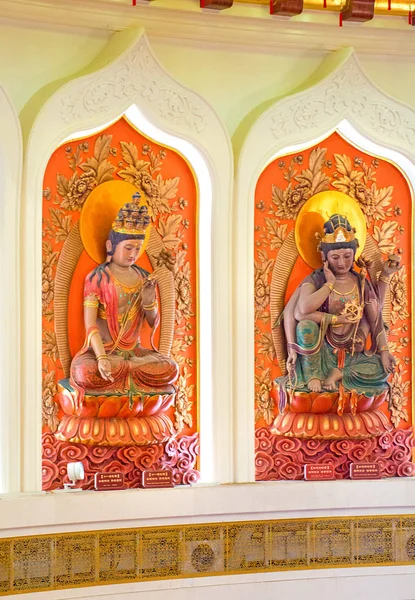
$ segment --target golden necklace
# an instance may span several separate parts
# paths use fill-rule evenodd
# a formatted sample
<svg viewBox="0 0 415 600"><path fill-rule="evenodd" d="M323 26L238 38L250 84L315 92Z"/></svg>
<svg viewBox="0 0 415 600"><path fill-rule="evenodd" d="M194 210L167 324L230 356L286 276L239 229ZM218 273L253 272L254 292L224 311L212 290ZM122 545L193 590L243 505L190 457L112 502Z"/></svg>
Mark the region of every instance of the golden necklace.
<svg viewBox="0 0 415 600"><path fill-rule="evenodd" d="M129 286L123 283L111 272L112 277L117 286L121 288L122 292L118 293L120 298L127 298L127 304L130 305L134 294L138 292L142 285L140 281L133 285Z"/></svg>
<svg viewBox="0 0 415 600"><path fill-rule="evenodd" d="M339 296L339 300L344 303L347 301L352 300L352 301L356 299L357 284L355 283L354 285L349 291L345 292L340 292L333 288L332 291L333 294Z"/></svg>

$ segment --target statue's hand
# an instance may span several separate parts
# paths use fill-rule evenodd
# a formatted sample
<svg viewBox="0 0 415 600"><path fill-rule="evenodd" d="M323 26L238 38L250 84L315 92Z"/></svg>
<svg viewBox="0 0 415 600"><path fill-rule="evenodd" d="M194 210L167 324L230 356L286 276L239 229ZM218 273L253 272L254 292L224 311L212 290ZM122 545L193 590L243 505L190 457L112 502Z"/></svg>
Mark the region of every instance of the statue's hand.
<svg viewBox="0 0 415 600"><path fill-rule="evenodd" d="M399 255L390 255L383 265L381 274L389 279L392 275L400 270L401 266L401 259Z"/></svg>
<svg viewBox="0 0 415 600"><path fill-rule="evenodd" d="M392 354L388 351L383 351L380 355L381 361L385 372L389 374L394 372L395 368L396 361Z"/></svg>
<svg viewBox="0 0 415 600"><path fill-rule="evenodd" d="M287 370L290 374L294 371L296 362L297 360L297 352L294 350L290 349L288 353L287 361L286 364Z"/></svg>
<svg viewBox="0 0 415 600"><path fill-rule="evenodd" d="M111 374L111 364L109 360L107 359L99 359L98 362L98 369L100 374L103 379L107 381L111 382L115 381Z"/></svg>
<svg viewBox="0 0 415 600"><path fill-rule="evenodd" d="M336 279L335 275L328 265L328 261L325 261L323 266L323 270L326 281L326 282L334 285L336 281Z"/></svg>
<svg viewBox="0 0 415 600"><path fill-rule="evenodd" d="M337 324L342 325L348 325L354 322L350 317L348 314L339 314L341 315L337 315Z"/></svg>
<svg viewBox="0 0 415 600"><path fill-rule="evenodd" d="M155 301L156 297L156 281L152 280L148 280L143 286L141 292L142 305L151 305Z"/></svg>

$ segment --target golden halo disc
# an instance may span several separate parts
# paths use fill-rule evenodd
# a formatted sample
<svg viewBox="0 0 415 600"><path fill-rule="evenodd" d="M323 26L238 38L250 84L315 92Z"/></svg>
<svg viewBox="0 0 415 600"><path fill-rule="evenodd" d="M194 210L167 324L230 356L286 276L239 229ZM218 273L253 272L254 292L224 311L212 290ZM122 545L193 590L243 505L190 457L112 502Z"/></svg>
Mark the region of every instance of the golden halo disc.
<svg viewBox="0 0 415 600"><path fill-rule="evenodd" d="M90 193L82 209L80 217L80 234L85 249L89 256L98 264L105 262L107 254L106 251L106 243L113 223L120 209L123 205L132 201L132 197L137 191L141 194L140 205L148 205L144 194L133 185L127 182L118 180L113 180L99 185ZM147 230L139 256L141 256L145 250L150 236L151 225Z"/></svg>
<svg viewBox="0 0 415 600"><path fill-rule="evenodd" d="M356 228L356 236L359 242L359 246L356 252L356 258L361 254L366 241L367 229L365 217L357 201L346 194L336 191L329 190L317 194L311 197L302 207L297 217L295 225L295 241L300 255L307 264L314 269L319 269L322 265L322 260L318 247L319 241L316 237L316 233L324 235L323 225L332 215L337 214L345 216L348 220L352 227Z"/></svg>

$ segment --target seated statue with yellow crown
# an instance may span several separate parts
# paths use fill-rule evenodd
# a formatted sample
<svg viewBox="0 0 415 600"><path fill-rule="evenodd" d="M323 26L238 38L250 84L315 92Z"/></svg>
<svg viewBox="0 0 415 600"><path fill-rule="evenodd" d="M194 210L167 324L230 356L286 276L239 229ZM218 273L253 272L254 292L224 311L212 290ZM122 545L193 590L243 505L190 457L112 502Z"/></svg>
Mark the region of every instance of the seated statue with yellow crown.
<svg viewBox="0 0 415 600"><path fill-rule="evenodd" d="M150 221L147 206L139 204L140 196L137 192L130 202L121 207L109 233L106 243L106 260L86 276L84 288L84 319L86 334L83 346L74 357L71 364L69 384L62 390L60 403L68 417L61 422L57 436L62 439L100 445L145 444L163 442L174 433L169 418L161 413L173 404L175 395L174 384L178 376L178 365L170 358L157 351L153 343L154 332L160 320L156 292L156 272L151 274L135 264L140 254ZM151 341L152 349L141 346L140 333L145 320L152 329Z"/></svg>
<svg viewBox="0 0 415 600"><path fill-rule="evenodd" d="M280 414L275 419L271 429L275 434L309 438L370 437L380 435L391 428L387 418L379 408L388 397L388 377L394 371L395 361L388 348L387 331L383 322L382 311L390 276L399 269L399 258L392 256L383 265L375 282L368 277L367 264L356 256L359 246L356 230L346 217L340 214L332 214L324 224L322 232L314 231L318 238L316 248L321 255L322 266L305 278L292 295L284 310L284 327L287 349L287 375L276 380Z"/></svg>

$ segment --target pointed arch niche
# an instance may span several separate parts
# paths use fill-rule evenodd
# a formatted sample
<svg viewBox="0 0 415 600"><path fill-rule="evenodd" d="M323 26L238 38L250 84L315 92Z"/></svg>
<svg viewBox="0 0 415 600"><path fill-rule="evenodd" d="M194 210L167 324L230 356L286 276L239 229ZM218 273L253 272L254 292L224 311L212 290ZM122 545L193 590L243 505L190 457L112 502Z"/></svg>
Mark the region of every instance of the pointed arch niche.
<svg viewBox="0 0 415 600"><path fill-rule="evenodd" d="M20 388L19 365L19 218L19 209L21 186L22 140L20 125L17 114L4 88L0 84L0 247L2 259L2 283L0 291L1 334L0 355L0 493L19 491L20 481Z"/></svg>
<svg viewBox="0 0 415 600"><path fill-rule="evenodd" d="M235 359L234 364L235 395L238 399L236 419L236 481L255 481L254 414L255 384L254 377L255 370L254 261L254 218L256 189L261 175L269 164L281 157L313 147L336 132L356 148L395 164L406 179L410 199L415 188L415 111L384 94L370 81L362 69L352 50L338 52L327 58L321 69L322 76L314 86L278 102L265 112L253 125L243 146L237 170L236 218L235 289L245 291L234 296Z"/></svg>
<svg viewBox="0 0 415 600"><path fill-rule="evenodd" d="M199 353L198 376L200 384L198 421L201 441L200 462L201 480L206 482L229 481L231 476L230 402L231 398L230 271L230 201L232 190L232 156L230 142L222 123L207 102L172 79L159 64L152 53L145 35L139 31L130 47L106 68L69 83L53 95L38 116L28 142L24 206L25 223L24 236L24 299L23 314L25 349L24 374L22 378L24 406L24 490L29 491L41 489L42 374L41 351L42 329L42 200L45 170L53 153L69 141L98 135L121 120L155 143L170 148L186 160L193 174L197 189L198 230L196 234L198 259L198 317Z"/></svg>

